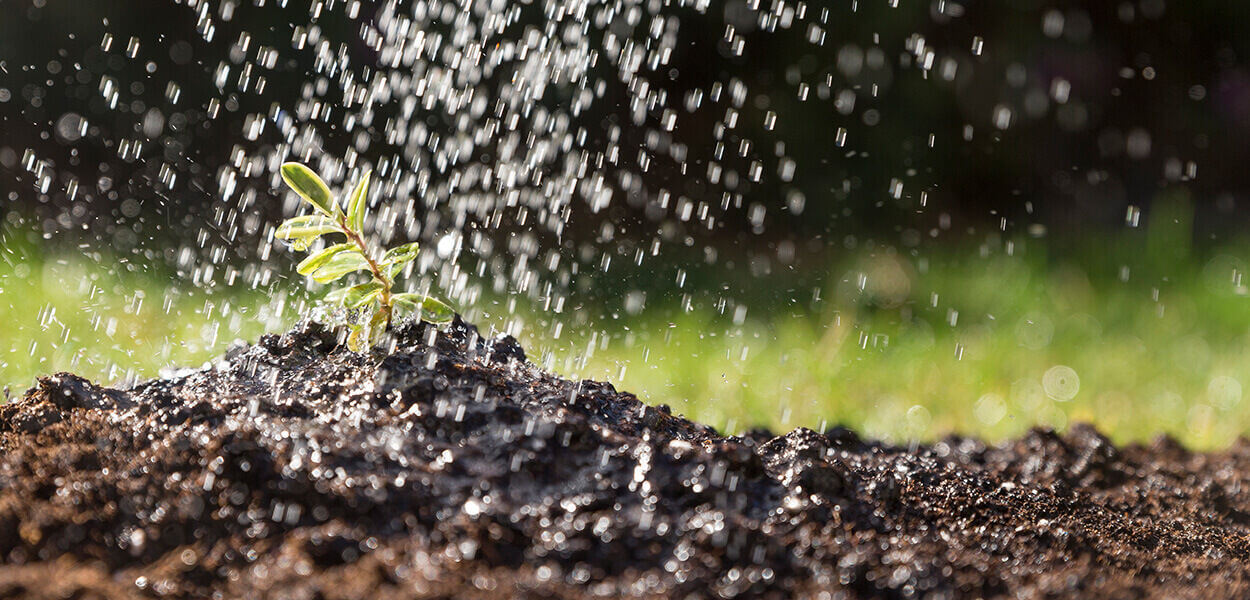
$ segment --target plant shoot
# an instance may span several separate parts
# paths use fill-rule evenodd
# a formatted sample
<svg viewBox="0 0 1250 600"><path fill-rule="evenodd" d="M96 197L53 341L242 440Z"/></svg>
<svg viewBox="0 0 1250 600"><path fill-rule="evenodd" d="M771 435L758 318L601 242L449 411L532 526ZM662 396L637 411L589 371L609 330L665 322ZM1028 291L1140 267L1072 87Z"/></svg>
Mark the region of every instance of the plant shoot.
<svg viewBox="0 0 1250 600"><path fill-rule="evenodd" d="M339 206L326 183L304 164L289 162L282 165L281 174L286 184L315 209L314 213L288 219L277 228L274 237L287 240L295 250L308 251L321 236L340 234L346 240L313 251L297 265L297 272L321 284L331 283L358 272L368 273L369 281L338 289L326 295L324 302L349 310L349 348L358 352L372 345L381 333L389 328L396 317L402 314L414 314L427 321L439 323L451 320L455 313L446 303L422 294L395 291L395 280L418 255L418 242L407 243L385 250L371 243L364 234L368 189L371 172L365 172L344 201L346 212Z"/></svg>

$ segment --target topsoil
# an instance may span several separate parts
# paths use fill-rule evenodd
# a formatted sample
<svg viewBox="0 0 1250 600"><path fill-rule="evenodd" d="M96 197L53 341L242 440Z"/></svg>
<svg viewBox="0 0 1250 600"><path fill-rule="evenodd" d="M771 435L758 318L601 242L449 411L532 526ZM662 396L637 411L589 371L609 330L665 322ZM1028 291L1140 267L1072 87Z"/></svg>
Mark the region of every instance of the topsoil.
<svg viewBox="0 0 1250 600"><path fill-rule="evenodd" d="M533 366L513 339L488 340L460 320L444 330L410 322L396 332L393 351L363 355L346 351L335 334L312 322L231 351L215 366L123 390L104 388L65 372L42 379L20 399L0 407L0 598L250 597L323 598L649 597L1208 598L1250 596L1250 442L1210 454L1188 452L1167 438L1146 446L1115 447L1091 428L1079 426L1062 435L1040 429L998 447L959 437L909 449L862 439L845 428L726 436L596 381L566 381Z"/></svg>

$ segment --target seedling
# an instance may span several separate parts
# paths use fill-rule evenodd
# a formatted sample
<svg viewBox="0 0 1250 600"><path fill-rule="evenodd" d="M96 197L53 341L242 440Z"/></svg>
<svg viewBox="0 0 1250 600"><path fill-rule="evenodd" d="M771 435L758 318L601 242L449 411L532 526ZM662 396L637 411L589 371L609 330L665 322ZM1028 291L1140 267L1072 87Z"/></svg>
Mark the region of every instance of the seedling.
<svg viewBox="0 0 1250 600"><path fill-rule="evenodd" d="M371 171L365 173L345 200L346 212L336 203L328 186L317 174L302 164L289 162L282 165L281 174L286 184L315 209L315 213L288 219L276 229L275 238L288 240L294 249L306 252L322 235L343 234L347 240L315 251L297 265L297 272L319 283L331 283L357 272L368 272L371 281L335 290L325 297L324 302L348 309L351 332L347 341L350 349L359 351L372 345L390 326L397 314L410 313L430 322L445 322L453 319L454 311L442 301L421 294L394 291L395 279L418 254L419 246L415 241L386 250L368 243L363 231Z"/></svg>

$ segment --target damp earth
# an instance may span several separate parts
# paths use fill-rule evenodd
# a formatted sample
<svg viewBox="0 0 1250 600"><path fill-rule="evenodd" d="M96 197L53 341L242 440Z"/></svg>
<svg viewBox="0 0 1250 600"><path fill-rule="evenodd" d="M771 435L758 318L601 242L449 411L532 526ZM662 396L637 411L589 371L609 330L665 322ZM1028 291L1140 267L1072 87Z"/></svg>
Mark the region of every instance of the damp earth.
<svg viewBox="0 0 1250 600"><path fill-rule="evenodd" d="M231 350L213 365L115 390L67 373L42 378L20 398L0 407L0 598L253 597L311 598L678 597L852 598L1231 597L1248 592L1250 443L1212 453L1192 453L1169 439L1118 448L1090 427L1076 425L1063 435L1041 429L997 446L955 436L927 445L901 447L862 438L847 428L727 436L600 382L564 380L533 365L513 338L488 339L460 319L444 329L408 321L370 355L346 351L337 333L312 321Z"/></svg>

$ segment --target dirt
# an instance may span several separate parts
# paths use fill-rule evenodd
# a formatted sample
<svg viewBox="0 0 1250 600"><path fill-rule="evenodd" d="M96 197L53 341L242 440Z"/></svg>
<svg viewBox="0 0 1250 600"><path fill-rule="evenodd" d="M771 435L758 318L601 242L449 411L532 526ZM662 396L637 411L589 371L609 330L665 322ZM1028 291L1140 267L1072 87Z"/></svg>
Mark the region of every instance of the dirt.
<svg viewBox="0 0 1250 600"><path fill-rule="evenodd" d="M488 340L459 320L444 330L409 322L395 333L393 352L348 353L334 334L314 322L230 351L213 367L116 391L65 373L41 379L22 398L0 407L0 598L492 598L681 597L844 598L1212 598L1250 595L1250 442L1210 454L1188 452L1169 439L1119 449L1085 425L1060 435L1042 429L997 447L958 437L911 449L865 440L845 428L729 437L599 382L563 380L532 365L512 338Z"/></svg>

